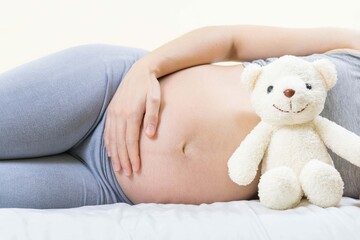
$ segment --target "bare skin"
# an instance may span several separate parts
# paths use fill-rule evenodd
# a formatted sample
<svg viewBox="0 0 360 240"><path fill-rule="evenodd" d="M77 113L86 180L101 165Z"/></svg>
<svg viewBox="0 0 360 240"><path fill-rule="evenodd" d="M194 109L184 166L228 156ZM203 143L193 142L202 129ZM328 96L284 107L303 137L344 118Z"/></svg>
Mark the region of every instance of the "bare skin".
<svg viewBox="0 0 360 240"><path fill-rule="evenodd" d="M146 137L144 128L142 126L140 141L140 157L142 161L142 167L140 171L128 177L120 173L115 174L126 195L135 203L149 202L164 203L185 203L196 204L249 199L256 195L259 178L259 171L255 180L249 186L239 186L232 182L228 176L227 161L232 153L243 139L260 120L250 103L250 95L240 82L240 77L244 66L240 64L232 66L203 65L182 70L159 79L161 88L162 97L160 111L161 118L156 136L152 139ZM347 51L343 49L333 51Z"/></svg>
<svg viewBox="0 0 360 240"><path fill-rule="evenodd" d="M179 203L199 203L250 198L256 191L257 182L246 187L241 187L233 183L227 176L227 160L247 133L258 123L259 119L253 110L249 101L249 96L239 80L242 70L242 65L231 67L209 65L204 65L186 69L159 79L162 93L160 112L161 117L156 136L152 139L147 138L143 127L140 136L140 155L142 166L141 170L130 177L120 173L116 175L121 186L128 197L136 203L144 202Z"/></svg>
<svg viewBox="0 0 360 240"><path fill-rule="evenodd" d="M208 65L220 61L249 61L261 58L281 56L287 54L300 56L343 48L360 49L360 32L351 29L331 28L295 29L248 25L222 26L200 28L188 33L158 48L134 64L121 83L109 105L104 134L104 141L118 180L126 195L135 203L147 202L168 203L204 203L248 199L256 193L258 177L248 187L238 186L228 179L226 162L241 141L260 120L251 107L248 93L243 89L239 80L242 69L241 65L229 67Z"/></svg>

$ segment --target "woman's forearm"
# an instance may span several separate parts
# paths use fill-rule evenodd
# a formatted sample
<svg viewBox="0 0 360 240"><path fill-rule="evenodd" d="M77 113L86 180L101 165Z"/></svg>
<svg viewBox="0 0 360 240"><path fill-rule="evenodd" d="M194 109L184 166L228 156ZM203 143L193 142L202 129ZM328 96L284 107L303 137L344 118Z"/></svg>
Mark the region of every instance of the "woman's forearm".
<svg viewBox="0 0 360 240"><path fill-rule="evenodd" d="M273 57L277 57L288 54L289 55L303 56L315 53L323 53L332 49L347 48L355 48L356 42L360 40L357 32L353 29L330 27L306 28L287 28L264 26L245 25L243 26L235 26L234 49L236 50L235 59L242 61L249 61L262 58Z"/></svg>
<svg viewBox="0 0 360 240"><path fill-rule="evenodd" d="M181 36L156 49L139 61L139 64L145 64L158 78L173 72L189 67L197 65L222 61L249 61L262 58L281 56L286 54L293 55L306 55L314 53L321 53L332 49L341 48L353 48L359 39L356 39L358 33L351 29L330 27L314 28L287 28L266 26L250 25L228 25L226 26L212 26L196 29Z"/></svg>
<svg viewBox="0 0 360 240"><path fill-rule="evenodd" d="M223 61L229 58L228 54L234 52L231 48L233 47L233 29L226 26L224 27L205 27L193 30L159 47L151 52L139 61L149 67L151 71L155 73L158 78L181 69L197 65L215 62L219 61Z"/></svg>

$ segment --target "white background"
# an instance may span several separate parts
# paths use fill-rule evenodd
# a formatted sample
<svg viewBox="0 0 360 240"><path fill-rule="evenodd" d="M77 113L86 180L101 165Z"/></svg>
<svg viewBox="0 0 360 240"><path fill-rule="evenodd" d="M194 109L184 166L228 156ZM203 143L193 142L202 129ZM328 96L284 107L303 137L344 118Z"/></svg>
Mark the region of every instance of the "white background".
<svg viewBox="0 0 360 240"><path fill-rule="evenodd" d="M222 0L218 1L208 0L88 0L0 0L0 73L13 67L50 53L72 46L89 43L106 43L131 46L151 50L172 39L195 28L208 25L239 24L252 24L291 27L309 27L334 26L360 29L360 2L356 0L301 0L296 1L288 0Z"/></svg>

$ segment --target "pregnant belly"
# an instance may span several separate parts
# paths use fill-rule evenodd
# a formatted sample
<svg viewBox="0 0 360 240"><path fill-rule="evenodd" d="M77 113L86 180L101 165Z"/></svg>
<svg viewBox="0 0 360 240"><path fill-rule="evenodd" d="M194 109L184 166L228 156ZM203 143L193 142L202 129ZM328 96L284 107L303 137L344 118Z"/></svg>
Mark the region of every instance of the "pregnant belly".
<svg viewBox="0 0 360 240"><path fill-rule="evenodd" d="M156 136L150 140L145 134L143 127L140 136L140 147L141 171L128 177L121 173L116 174L117 179L128 198L135 203L151 202L156 203L184 203L195 204L237 200L251 198L256 192L259 175L249 186L240 186L232 182L228 176L227 161L242 140L260 120L252 109L248 93L243 89L239 79L242 69L242 65L232 66L201 65L180 71L159 79L161 88L161 98L160 119Z"/></svg>

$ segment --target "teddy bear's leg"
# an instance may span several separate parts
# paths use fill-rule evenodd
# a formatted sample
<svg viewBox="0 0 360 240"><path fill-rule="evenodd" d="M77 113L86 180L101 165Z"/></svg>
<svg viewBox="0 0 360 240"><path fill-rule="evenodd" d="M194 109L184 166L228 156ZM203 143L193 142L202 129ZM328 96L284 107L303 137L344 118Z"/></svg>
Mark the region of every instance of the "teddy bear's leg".
<svg viewBox="0 0 360 240"><path fill-rule="evenodd" d="M291 168L284 166L268 170L261 176L258 188L259 188L259 198L261 203L266 206L273 209L286 209L294 207L299 204L302 198L303 194L300 183L295 173Z"/></svg>
<svg viewBox="0 0 360 240"><path fill-rule="evenodd" d="M327 207L336 206L339 202L343 194L343 190L344 184L338 171L332 166L316 159L313 159L305 165L301 172L299 177L301 185L306 196L310 202L316 205L323 207Z"/></svg>

